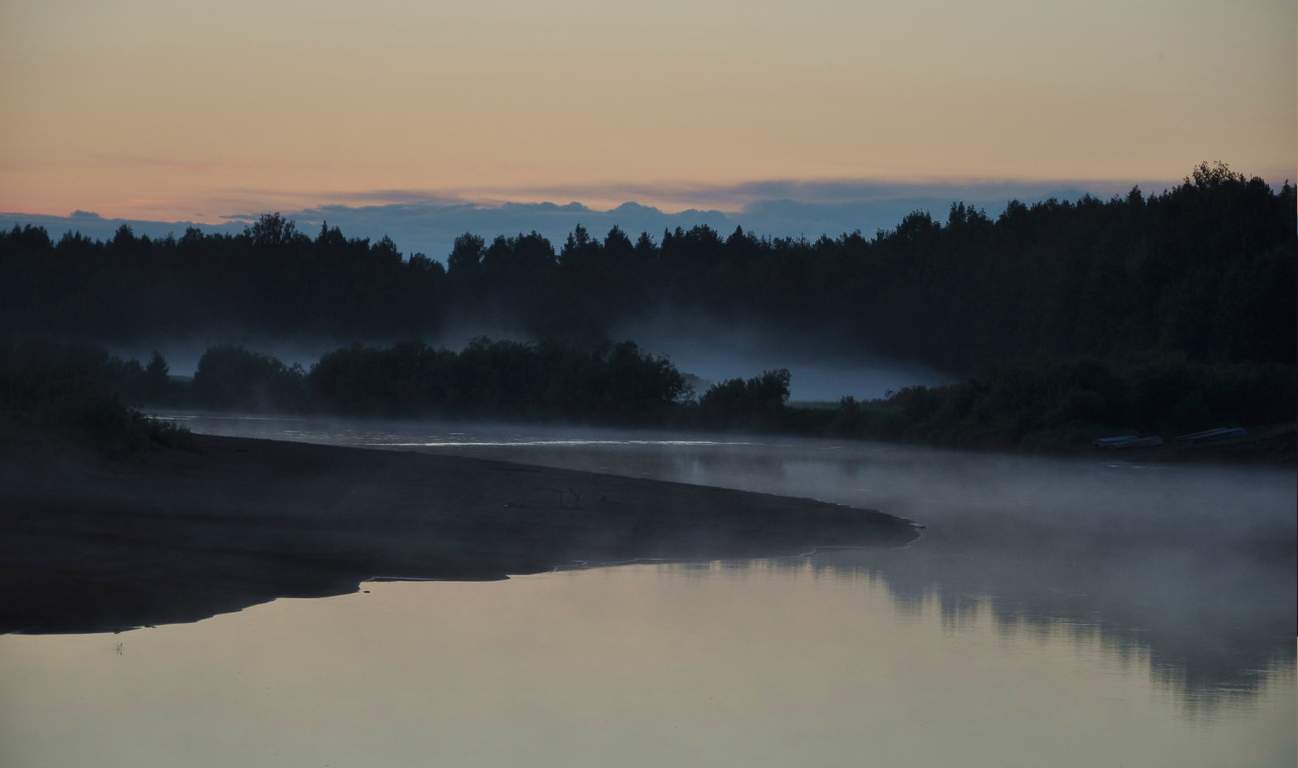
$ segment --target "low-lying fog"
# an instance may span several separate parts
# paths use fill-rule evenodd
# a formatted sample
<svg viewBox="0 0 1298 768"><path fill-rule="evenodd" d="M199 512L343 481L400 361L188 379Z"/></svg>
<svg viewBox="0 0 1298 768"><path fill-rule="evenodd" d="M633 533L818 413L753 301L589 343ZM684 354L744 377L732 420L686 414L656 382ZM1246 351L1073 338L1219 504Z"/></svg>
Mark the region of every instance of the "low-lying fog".
<svg viewBox="0 0 1298 768"><path fill-rule="evenodd" d="M736 345L719 354L708 342L691 339L654 341L648 350L668 356L681 371L697 376L703 382L694 394L702 395L707 386L732 378L749 378L767 370L786 368L791 372L790 400L794 402L834 402L849 395L861 400L876 399L907 386L942 384L951 379L921 365L877 358L859 362L842 359L819 360L764 348L760 344Z"/></svg>
<svg viewBox="0 0 1298 768"><path fill-rule="evenodd" d="M732 378L750 378L770 369L787 368L791 371L790 399L795 402L835 402L848 395L861 399L876 399L907 386L942 384L953 379L920 363L892 360L863 353L850 355L794 338L760 334L701 320L656 321L622 329L613 338L634 341L647 351L668 357L682 373L696 376L694 396L701 396L708 386ZM160 341L152 343L111 347L113 354L146 362L154 350L162 353L174 376L192 376L205 349L219 344L234 343L307 370L323 355L352 342L326 339L284 339L249 337L233 334L222 338ZM433 346L459 350L478 337L526 342L533 340L507 326L472 324L452 326L435 338L423 340ZM384 346L394 343L393 339L372 339L362 343Z"/></svg>
<svg viewBox="0 0 1298 768"><path fill-rule="evenodd" d="M821 499L889 512L928 526L920 542L898 551L823 553L814 562L837 573L867 575L885 582L899 610L935 599L950 622L988 608L1001 624L1067 628L1068 633L1097 634L1107 647L1150 654L1152 670L1198 706L1252 694L1276 663L1291 669L1294 660L1295 602L1296 485L1292 468L1146 464L1114 460L1043 458L801 438L462 423L300 418L166 412L198 432L472 456Z"/></svg>
<svg viewBox="0 0 1298 768"><path fill-rule="evenodd" d="M1185 768L1295 764L1295 475L1292 468L1147 465L1115 460L1061 460L783 437L173 412L164 414L202 432L508 460L826 499L901 515L927 524L923 537L905 548L829 550L795 558L564 569L501 581L367 582L355 594L313 599L286 598L200 621L107 634L0 637L0 753L14 765L234 765L340 765L767 765L1030 766L1161 765ZM511 483L527 483L528 472L510 472Z"/></svg>
<svg viewBox="0 0 1298 768"><path fill-rule="evenodd" d="M681 371L698 376L707 385L732 378L749 378L767 370L785 368L791 372L790 399L796 402L835 402L848 395L861 399L876 399L907 386L949 383L953 378L920 363L887 359L859 349L845 350L841 341L831 333L820 339L810 339L791 334L764 332L692 314L663 313L654 319L628 325L618 329L616 336L634 340L648 351L669 357Z"/></svg>

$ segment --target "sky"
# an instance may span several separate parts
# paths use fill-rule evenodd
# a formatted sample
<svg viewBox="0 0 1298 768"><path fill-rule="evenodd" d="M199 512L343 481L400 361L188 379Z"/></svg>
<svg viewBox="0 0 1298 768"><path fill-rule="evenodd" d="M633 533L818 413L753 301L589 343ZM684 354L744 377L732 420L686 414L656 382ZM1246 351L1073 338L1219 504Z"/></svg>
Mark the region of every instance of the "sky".
<svg viewBox="0 0 1298 768"><path fill-rule="evenodd" d="M1021 184L1066 188L1116 187L1129 180L1177 180L1202 160L1220 160L1275 182L1295 176L1297 10L1293 0L1060 0L990 0L962 3L934 0L665 0L631 3L602 0L476 0L472 3L317 0L230 0L221 3L168 0L0 0L0 211L65 216L78 208L110 218L218 223L246 212L421 203L577 202L603 211L630 199L671 212L694 208L736 213L772 200L807 202L828 188L859 190L870 185Z"/></svg>

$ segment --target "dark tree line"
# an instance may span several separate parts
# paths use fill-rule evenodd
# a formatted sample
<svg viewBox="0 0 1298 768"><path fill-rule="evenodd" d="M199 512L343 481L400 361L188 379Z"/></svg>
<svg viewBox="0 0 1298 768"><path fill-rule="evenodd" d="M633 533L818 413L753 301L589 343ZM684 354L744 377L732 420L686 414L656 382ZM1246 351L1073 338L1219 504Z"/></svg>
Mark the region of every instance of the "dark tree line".
<svg viewBox="0 0 1298 768"><path fill-rule="evenodd" d="M16 227L0 237L0 320L8 329L102 342L179 339L249 333L271 336L367 337L415 334L436 330L441 316L446 271L440 264L419 254L405 260L389 238L376 242L345 238L337 228L323 228L314 239L297 231L293 223L275 215L263 217L240 235L206 234L192 227L178 238L137 237L124 225L110 241L95 241L70 233L54 244L42 228Z"/></svg>
<svg viewBox="0 0 1298 768"><path fill-rule="evenodd" d="M1295 292L1295 191L1204 164L1179 186L1149 197L1134 189L1125 198L1012 203L995 219L963 204L952 207L944 222L918 212L872 237L856 233L810 240L757 238L739 229L727 236L704 227L631 237L616 228L599 241L579 227L558 250L536 233L485 240L472 234L459 237L445 267L419 254L404 259L393 242L348 239L334 227L309 238L280 216L267 216L239 235L207 235L192 229L179 238L139 238L125 228L105 243L70 234L55 243L39 227L0 232L0 321L6 329L106 342L261 335L330 338L340 341L427 339L451 322L509 327L534 337L595 346L625 324L673 310L816 341L819 347L850 355L872 353L919 360L954 373L986 372L1010 365L1092 357L1120 365L1167 358L1199 363L1294 362L1298 341Z"/></svg>
<svg viewBox="0 0 1298 768"><path fill-rule="evenodd" d="M795 407L788 404L790 373L783 369L717 383L701 393L690 390L685 377L666 358L645 354L631 342L587 348L478 339L459 352L412 342L383 347L352 345L324 355L309 370L239 346L221 345L207 349L192 380L167 376L167 362L156 352L148 363L117 358L94 346L15 337L0 345L0 427L15 421L42 427L78 427L117 447L184 443L184 434L144 419L126 404L329 414L561 420L594 424L784 432L804 435L916 441L968 447L1067 449L1087 446L1096 436L1134 430L1169 437L1222 424L1255 427L1247 452L1291 460L1295 449L1292 425L1294 406L1294 366L1277 363L1224 365L1161 360L1118 370L1096 359L1007 368L991 377L935 388L911 387L879 400L861 402L845 397L836 408Z"/></svg>
<svg viewBox="0 0 1298 768"><path fill-rule="evenodd" d="M1155 434L1169 439L1198 430L1224 426L1263 427L1253 430L1255 439L1276 430L1267 427L1293 421L1295 409L1295 368L1289 364L1211 364L1164 360L1117 369L1092 358L1039 365L1007 367L993 376L940 387L907 387L882 400L861 402L845 397L831 415L827 422L821 421L813 431L841 436L895 439L968 447L1056 449L1088 446L1098 436L1130 433ZM1291 423L1278 439L1269 441L1264 450L1292 458L1295 448ZM806 414L791 414L795 422L806 423Z"/></svg>
<svg viewBox="0 0 1298 768"><path fill-rule="evenodd" d="M353 345L325 354L308 370L288 366L272 357L229 345L211 348L203 355L187 392L181 385L171 394L174 401L205 407L401 416L422 415L500 418L568 418L607 423L655 423L689 395L684 378L666 359L641 352L633 342L601 346L590 350L555 344L533 345L479 338L458 352L409 341L388 347Z"/></svg>

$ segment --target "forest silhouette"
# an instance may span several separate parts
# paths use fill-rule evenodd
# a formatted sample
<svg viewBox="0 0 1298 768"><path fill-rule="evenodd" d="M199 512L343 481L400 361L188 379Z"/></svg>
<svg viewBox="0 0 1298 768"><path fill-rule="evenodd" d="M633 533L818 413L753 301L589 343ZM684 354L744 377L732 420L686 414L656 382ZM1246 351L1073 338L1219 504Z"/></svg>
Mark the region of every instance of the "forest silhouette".
<svg viewBox="0 0 1298 768"><path fill-rule="evenodd" d="M339 341L432 339L449 324L512 328L530 338L584 343L608 340L619 327L669 311L718 319L725 324L818 339L818 346L860 356L868 353L917 360L956 374L971 374L1006 363L1088 356L1124 362L1168 354L1204 362L1295 362L1295 192L1288 182L1279 190L1218 165L1201 165L1182 185L1149 197L1134 189L1126 197L1009 205L995 220L964 204L953 205L943 223L922 212L909 215L891 231L804 240L760 238L737 229L727 236L705 227L632 237L615 228L601 242L578 227L558 249L536 233L485 240L466 233L443 264L419 253L405 259L391 240L350 239L327 225L312 238L278 215L267 215L238 235L206 234L192 228L178 238L137 237L125 226L109 241L93 241L72 233L53 243L42 228L22 227L0 234L0 321L7 330L110 343L258 335L326 338Z"/></svg>
<svg viewBox="0 0 1298 768"><path fill-rule="evenodd" d="M1215 425L1293 422L1297 341L1295 188L1287 182L1278 190L1219 164L1201 164L1180 185L1160 194L1009 205L996 219L957 203L943 223L920 211L872 237L854 233L816 239L764 239L739 230L727 236L702 226L633 239L616 228L600 241L578 227L558 250L536 233L486 240L470 233L459 238L445 265L418 253L406 259L391 240L350 239L327 225L313 239L278 215L266 215L240 235L205 234L193 228L178 238L138 238L125 226L108 242L68 234L55 244L40 227L0 232L0 320L14 339L36 335L65 342L109 345L154 340L259 336L333 339L346 344L307 371L229 344L207 350L191 385L169 382L165 361L102 363L114 390L130 401L367 414L569 418L597 422L712 426L1014 445L1045 433L1060 442L1083 442L1104 429L1183 430ZM835 409L789 410L787 371L719 383L704 392L690 392L672 363L612 339L618 328L674 312L793 339L848 358L884 355L926 363L965 381L941 388L912 387L870 404L846 398ZM451 324L514 328L537 343L478 341L457 352L425 345ZM9 368L22 369L25 346L9 344ZM353 344L372 339L405 340L388 347Z"/></svg>

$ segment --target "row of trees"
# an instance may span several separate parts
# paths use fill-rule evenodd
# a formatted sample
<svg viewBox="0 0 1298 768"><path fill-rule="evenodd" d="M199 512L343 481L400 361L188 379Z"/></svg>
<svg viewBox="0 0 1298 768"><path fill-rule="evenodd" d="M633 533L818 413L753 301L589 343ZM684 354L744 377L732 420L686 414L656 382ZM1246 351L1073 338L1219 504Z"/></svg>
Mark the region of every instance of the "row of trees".
<svg viewBox="0 0 1298 768"><path fill-rule="evenodd" d="M381 347L354 345L326 354L308 370L238 346L211 347L202 357L192 381L166 376L166 362L156 352L147 364L117 358L89 345L12 339L0 349L0 414L45 424L89 426L101 434L159 437L124 405L177 405L216 409L368 415L574 420L594 424L770 431L823 436L910 440L952 445L1008 448L1084 446L1101 434L1132 430L1173 435L1221 425L1267 425L1293 420L1295 367L1282 364L1215 365L1163 359L1121 370L1094 359L1006 369L994 376L936 388L910 387L879 400L861 402L845 397L836 408L796 408L788 405L790 373L783 369L718 383L695 394L669 360L643 353L630 341L589 351L552 344L534 345L479 339L458 352L412 343ZM1285 451L1294 451L1291 429Z"/></svg>
<svg viewBox="0 0 1298 768"><path fill-rule="evenodd" d="M226 345L210 348L201 358L189 391L172 393L189 403L206 407L320 411L362 415L445 415L502 418L560 417L607 422L641 422L658 418L690 396L683 375L666 359L641 352L633 342L600 346L590 350L555 344L532 345L479 338L458 352L414 342L384 347L353 345L326 354L307 371L297 366L289 367L273 357Z"/></svg>
<svg viewBox="0 0 1298 768"><path fill-rule="evenodd" d="M0 322L13 331L42 333L97 342L185 339L197 336L228 336L246 332L269 336L303 336L353 338L416 335L436 331L442 318L445 272L441 264L420 255L405 259L391 240L348 239L336 228L325 228L313 239L299 232L292 222L276 215L264 217L240 235L208 234L191 227L179 238L154 239L136 235L125 225L108 241L96 241L71 233L53 244L43 228L17 226L0 237Z"/></svg>
<svg viewBox="0 0 1298 768"><path fill-rule="evenodd" d="M785 369L769 371L751 379L731 379L697 394L668 359L642 352L633 342L603 345L591 350L550 343L536 345L479 338L458 352L414 342L384 347L353 345L327 353L308 370L238 346L224 345L206 350L189 387L174 382L164 400L210 408L324 412L333 414L406 416L419 415L496 418L561 418L593 423L666 426L695 424L752 429L783 428L791 374Z"/></svg>
<svg viewBox="0 0 1298 768"><path fill-rule="evenodd" d="M307 412L346 415L426 416L526 419L570 419L599 425L780 427L778 416L788 399L789 371L773 371L747 381L738 379L720 384L697 396L668 359L642 352L634 343L625 342L587 350L554 344L532 345L478 338L459 352L412 343L381 347L353 345L326 354L308 370L238 346L221 344L205 351L191 380L169 376L167 362L156 351L147 363L115 356L92 344L54 342L39 337L10 337L0 343L0 421L11 418L47 426L123 427L141 418L127 406L184 406L220 410Z"/></svg>
<svg viewBox="0 0 1298 768"><path fill-rule="evenodd" d="M839 436L896 439L966 447L1022 448L1070 448L1087 446L1098 436L1136 432L1170 437L1212 427L1273 425L1293 421L1295 373L1293 365L1212 365L1175 359L1155 360L1119 370L1093 358L1035 366L1011 366L992 376L939 387L907 387L882 400L861 402L845 397L826 422L819 421L813 431ZM1284 449L1291 458L1295 448L1291 428Z"/></svg>
<svg viewBox="0 0 1298 768"><path fill-rule="evenodd" d="M1010 366L991 376L940 387L908 387L879 400L861 402L845 397L836 408L799 408L788 405L791 376L786 368L719 382L700 393L691 390L682 374L665 358L642 353L633 342L605 345L592 352L569 346L477 339L459 352L410 343L381 347L354 345L324 355L309 371L239 347L221 346L207 350L188 389L173 384L172 400L208 408L309 411L349 415L421 415L517 419L569 419L587 423L783 432L822 436L903 440L992 447L1082 447L1099 435L1127 430L1172 435L1224 425L1269 425L1293 420L1295 366L1284 364L1207 364L1171 358L1120 368L1092 358L1032 366Z"/></svg>
<svg viewBox="0 0 1298 768"><path fill-rule="evenodd" d="M0 232L0 321L5 327L107 342L242 335L321 337L343 341L430 338L451 322L512 329L534 339L557 338L593 348L624 326L668 312L683 312L803 339L843 355L883 354L915 359L955 373L985 372L1016 362L1038 363L1091 357L1122 366L1169 357L1206 364L1294 362L1298 340L1295 292L1295 190L1287 183L1279 190L1218 165L1202 165L1174 189L1148 197L1134 188L1127 197L1010 205L995 219L964 205L953 206L944 222L915 212L890 231L805 239L763 239L739 230L727 236L705 227L631 237L616 228L600 241L579 227L558 250L536 233L485 240L469 233L458 239L445 265L418 254L404 259L393 242L348 239L334 227L309 238L279 216L266 216L241 235L207 235L192 229L179 238L135 237L126 227L105 243L70 234L55 243L38 227Z"/></svg>

